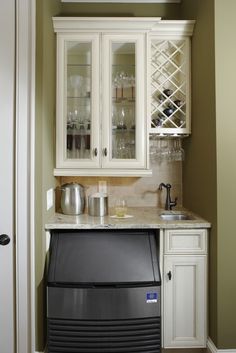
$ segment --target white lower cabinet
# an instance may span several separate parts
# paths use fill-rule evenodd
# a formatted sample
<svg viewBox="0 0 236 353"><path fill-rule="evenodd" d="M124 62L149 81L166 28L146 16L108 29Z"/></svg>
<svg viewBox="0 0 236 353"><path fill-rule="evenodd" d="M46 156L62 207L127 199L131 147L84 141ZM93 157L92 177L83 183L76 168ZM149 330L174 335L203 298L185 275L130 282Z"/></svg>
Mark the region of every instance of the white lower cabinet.
<svg viewBox="0 0 236 353"><path fill-rule="evenodd" d="M207 257L206 248L207 230L168 230L164 232L164 253L163 276L163 332L163 346L166 348L179 348L202 347L206 347L207 319ZM199 236L199 242L196 242L196 236ZM192 250L188 253L189 245ZM184 245L184 238L186 241L186 248ZM176 246L169 247L171 243ZM196 249L196 254L194 254L194 246ZM190 246L191 238L192 240L192 246ZM183 250L181 255L180 247ZM175 242L171 241L175 238ZM198 252L202 252L201 256Z"/></svg>

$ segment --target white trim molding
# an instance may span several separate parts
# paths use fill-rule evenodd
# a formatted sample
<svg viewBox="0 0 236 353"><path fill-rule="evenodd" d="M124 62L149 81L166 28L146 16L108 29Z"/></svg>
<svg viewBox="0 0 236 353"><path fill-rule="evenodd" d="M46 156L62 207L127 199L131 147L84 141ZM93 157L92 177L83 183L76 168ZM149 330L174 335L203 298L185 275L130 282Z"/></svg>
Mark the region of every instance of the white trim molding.
<svg viewBox="0 0 236 353"><path fill-rule="evenodd" d="M194 26L196 22L195 20L160 20L162 21L158 21L152 29L152 34L155 34L159 36L165 36L163 37L172 36L170 37L177 36L184 36L182 35L188 36L192 36L193 32Z"/></svg>
<svg viewBox="0 0 236 353"><path fill-rule="evenodd" d="M121 29L124 31L128 30L143 31L150 31L154 27L161 21L161 17L63 17L57 16L59 17L53 17L54 32L67 32L72 33L79 30L85 30L86 32L93 31L107 31L105 30L114 31L119 30L120 33Z"/></svg>
<svg viewBox="0 0 236 353"><path fill-rule="evenodd" d="M236 348L234 349L217 349L215 345L211 339L209 338L208 337L207 343L207 347L210 351L212 353L236 353Z"/></svg>
<svg viewBox="0 0 236 353"><path fill-rule="evenodd" d="M16 168L15 166L16 180L15 184L16 192L16 330L17 334L16 345L16 351L19 353L30 353L34 351L35 331L35 325L34 274L34 172L34 138L35 74L35 0L17 0L16 3L16 141L15 145L16 155Z"/></svg>

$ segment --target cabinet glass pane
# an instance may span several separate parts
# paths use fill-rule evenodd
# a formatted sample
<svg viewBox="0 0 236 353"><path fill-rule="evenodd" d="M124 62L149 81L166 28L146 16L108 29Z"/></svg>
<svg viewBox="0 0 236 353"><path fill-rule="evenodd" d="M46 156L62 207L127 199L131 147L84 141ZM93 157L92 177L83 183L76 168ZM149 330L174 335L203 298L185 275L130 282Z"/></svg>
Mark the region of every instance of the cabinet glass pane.
<svg viewBox="0 0 236 353"><path fill-rule="evenodd" d="M136 123L135 118L135 43L112 43L112 159L132 159L136 158L135 153L135 127Z"/></svg>
<svg viewBox="0 0 236 353"><path fill-rule="evenodd" d="M91 157L91 149L90 145L91 137L91 52L92 48L90 43L85 42L81 43L73 41L68 41L66 45L67 64L66 71L67 79L66 81L67 87L65 87L67 94L67 108L66 115L67 139L66 137L67 145L67 158L72 159L86 159Z"/></svg>

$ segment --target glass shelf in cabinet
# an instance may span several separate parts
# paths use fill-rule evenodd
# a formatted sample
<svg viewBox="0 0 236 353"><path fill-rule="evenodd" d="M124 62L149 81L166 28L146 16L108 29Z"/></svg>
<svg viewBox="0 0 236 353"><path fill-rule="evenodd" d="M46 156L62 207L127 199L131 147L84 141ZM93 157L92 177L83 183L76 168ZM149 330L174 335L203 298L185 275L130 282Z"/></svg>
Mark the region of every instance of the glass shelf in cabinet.
<svg viewBox="0 0 236 353"><path fill-rule="evenodd" d="M121 134L119 133L125 133L123 132L128 133L133 133L135 132L135 128L112 128L112 132L115 134L117 133Z"/></svg>
<svg viewBox="0 0 236 353"><path fill-rule="evenodd" d="M66 97L69 99L90 99L91 97L91 95L89 91L88 94L84 96L74 96L70 95Z"/></svg>
<svg viewBox="0 0 236 353"><path fill-rule="evenodd" d="M72 64L68 63L67 66L68 67L91 67L91 64L77 64L79 63Z"/></svg>
<svg viewBox="0 0 236 353"><path fill-rule="evenodd" d="M130 105L134 105L134 104L136 100L134 99L131 98L133 97L125 97L118 99L120 98L112 97L112 102L117 104L121 104L121 102L123 106L128 105L126 106ZM131 103L129 104L123 104L125 103Z"/></svg>
<svg viewBox="0 0 236 353"><path fill-rule="evenodd" d="M112 64L112 67L132 67L132 68L136 66L135 64L120 63L116 63L118 64Z"/></svg>

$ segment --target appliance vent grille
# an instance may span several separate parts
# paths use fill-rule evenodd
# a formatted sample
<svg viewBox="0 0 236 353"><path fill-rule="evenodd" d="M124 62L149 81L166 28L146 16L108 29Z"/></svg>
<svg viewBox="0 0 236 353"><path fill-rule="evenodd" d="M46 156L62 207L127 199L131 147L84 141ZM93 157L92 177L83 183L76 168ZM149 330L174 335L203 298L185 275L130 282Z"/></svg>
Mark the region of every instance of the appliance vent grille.
<svg viewBox="0 0 236 353"><path fill-rule="evenodd" d="M130 352L137 353L161 353L161 317L153 317L147 318L127 320L95 320L97 321L87 320L48 319L48 353L126 353Z"/></svg>

